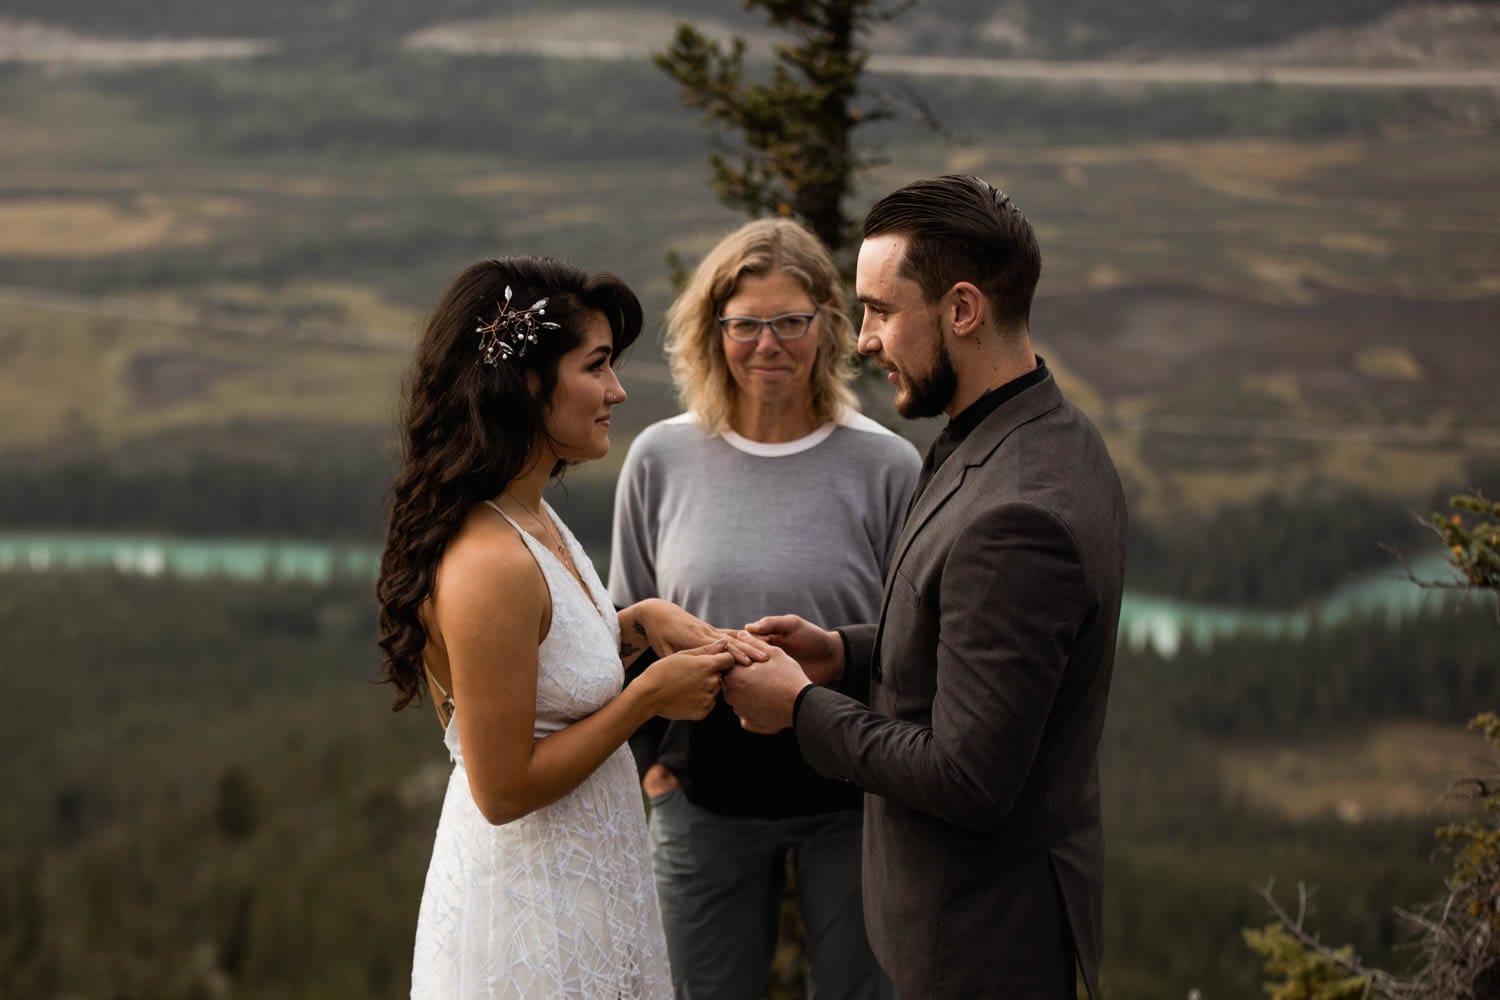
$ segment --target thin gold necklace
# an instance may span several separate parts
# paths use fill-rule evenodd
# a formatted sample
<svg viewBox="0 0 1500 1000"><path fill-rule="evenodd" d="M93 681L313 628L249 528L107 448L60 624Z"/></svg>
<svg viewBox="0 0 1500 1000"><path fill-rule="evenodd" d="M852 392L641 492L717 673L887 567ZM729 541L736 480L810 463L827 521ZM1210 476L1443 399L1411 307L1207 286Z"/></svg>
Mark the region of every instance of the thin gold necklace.
<svg viewBox="0 0 1500 1000"><path fill-rule="evenodd" d="M574 579L591 605L597 603L593 593L567 548L559 529L551 522L551 518L543 516L540 511L534 512L518 499L508 493L502 492L499 498L502 504L508 499L542 529L545 535L556 539L555 544L546 537L540 537L534 532L527 532L554 555L567 573Z"/></svg>
<svg viewBox="0 0 1500 1000"><path fill-rule="evenodd" d="M544 516L540 510L533 511L522 502L509 493L502 492L499 499L503 502L508 500L523 512L540 531L540 535L533 533L534 537L557 556L567 566L571 569L572 561L568 553L566 544L557 528L551 523L551 519Z"/></svg>

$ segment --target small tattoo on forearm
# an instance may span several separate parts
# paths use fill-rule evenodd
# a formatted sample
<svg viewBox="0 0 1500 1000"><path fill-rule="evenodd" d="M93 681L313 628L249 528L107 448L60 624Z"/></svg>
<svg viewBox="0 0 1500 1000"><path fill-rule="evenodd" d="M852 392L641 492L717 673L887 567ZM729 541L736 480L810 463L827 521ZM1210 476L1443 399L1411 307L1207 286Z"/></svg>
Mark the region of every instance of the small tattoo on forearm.
<svg viewBox="0 0 1500 1000"><path fill-rule="evenodd" d="M647 632L644 626L638 618L632 624L634 630L640 637L644 639L648 638Z"/></svg>
<svg viewBox="0 0 1500 1000"><path fill-rule="evenodd" d="M621 659L627 658L640 651L642 647L638 647L628 642L622 641L620 645L619 652Z"/></svg>

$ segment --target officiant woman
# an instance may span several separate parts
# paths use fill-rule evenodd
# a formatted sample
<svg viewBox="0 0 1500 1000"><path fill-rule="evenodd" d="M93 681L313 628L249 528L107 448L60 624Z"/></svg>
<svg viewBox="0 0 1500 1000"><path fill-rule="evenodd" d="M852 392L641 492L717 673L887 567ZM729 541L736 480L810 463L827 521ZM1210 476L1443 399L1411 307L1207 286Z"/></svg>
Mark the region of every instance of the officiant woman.
<svg viewBox="0 0 1500 1000"><path fill-rule="evenodd" d="M793 612L825 627L879 618L883 581L921 461L912 445L858 412L853 392L855 336L835 261L825 245L795 221L777 219L752 222L727 235L708 253L667 315L666 349L685 413L649 427L636 438L626 457L616 495L610 590L616 606L658 596L717 626L738 628L768 613ZM650 804L650 846L678 998L760 999L776 945L786 873L790 867L805 934L809 986L822 998L878 998L890 992L865 940L860 887L861 792L852 785L820 777L801 759L791 732L768 737L743 731L733 711L721 701L702 722L651 722L631 742Z"/></svg>

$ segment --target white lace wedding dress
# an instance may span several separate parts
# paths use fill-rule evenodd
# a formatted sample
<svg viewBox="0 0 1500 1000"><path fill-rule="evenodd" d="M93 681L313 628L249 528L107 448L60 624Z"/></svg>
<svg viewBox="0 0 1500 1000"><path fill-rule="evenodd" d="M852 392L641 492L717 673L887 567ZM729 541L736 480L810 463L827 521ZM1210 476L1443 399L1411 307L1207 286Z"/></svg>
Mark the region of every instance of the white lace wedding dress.
<svg viewBox="0 0 1500 1000"><path fill-rule="evenodd" d="M623 746L575 790L554 803L510 823L494 827L484 819L471 797L455 717L447 726L444 740L454 762L438 826L418 918L411 995L422 1000L492 998L651 1000L672 996L666 950L650 867L643 805L630 750ZM592 592L587 597L569 571L550 551L522 530L521 535L544 573L553 600L551 627L539 650L535 735L542 738L597 710L622 689L618 623L605 589L579 543L548 507L547 514L562 529L569 551Z"/></svg>

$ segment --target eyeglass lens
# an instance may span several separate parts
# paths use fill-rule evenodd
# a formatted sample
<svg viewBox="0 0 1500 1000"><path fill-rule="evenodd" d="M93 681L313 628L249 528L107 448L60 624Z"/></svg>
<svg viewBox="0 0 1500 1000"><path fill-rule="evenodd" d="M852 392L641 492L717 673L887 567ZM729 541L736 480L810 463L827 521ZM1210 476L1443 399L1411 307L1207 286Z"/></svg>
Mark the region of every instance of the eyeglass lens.
<svg viewBox="0 0 1500 1000"><path fill-rule="evenodd" d="M748 317L725 317L721 322L726 332L731 339L738 341L749 341L758 339L764 326L770 326L777 339L796 339L805 335L809 328L812 316L804 314L789 314L764 320Z"/></svg>

